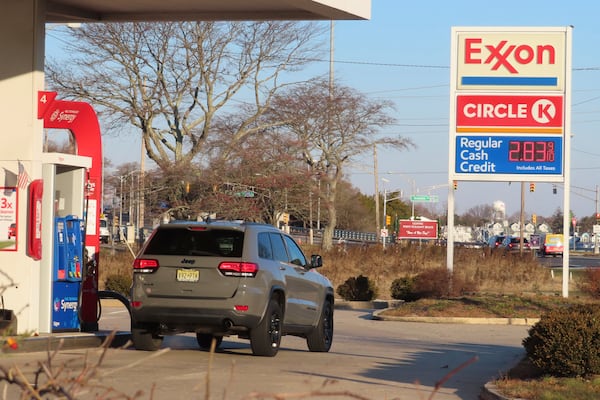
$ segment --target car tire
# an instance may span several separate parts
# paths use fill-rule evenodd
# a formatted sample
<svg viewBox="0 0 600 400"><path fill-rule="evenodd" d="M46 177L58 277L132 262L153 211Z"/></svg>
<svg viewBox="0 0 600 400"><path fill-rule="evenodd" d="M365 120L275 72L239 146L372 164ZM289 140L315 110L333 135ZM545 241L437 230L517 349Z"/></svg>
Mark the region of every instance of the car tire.
<svg viewBox="0 0 600 400"><path fill-rule="evenodd" d="M155 333L151 330L146 327L132 326L131 333L134 346L137 350L150 351L155 351L159 350L162 344L164 337Z"/></svg>
<svg viewBox="0 0 600 400"><path fill-rule="evenodd" d="M331 348L333 337L333 306L331 301L327 300L324 304L319 321L316 327L311 330L306 336L307 343L309 351L314 352L328 352Z"/></svg>
<svg viewBox="0 0 600 400"><path fill-rule="evenodd" d="M283 313L281 306L276 300L272 299L269 302L265 315L259 325L250 331L250 340L252 353L257 356L263 356L272 357L276 355L279 349L282 335Z"/></svg>
<svg viewBox="0 0 600 400"><path fill-rule="evenodd" d="M218 336L210 334L200 333L196 333L197 342L200 348L205 350L210 349L212 344L213 338L217 341L216 342L215 349L219 348L222 342L223 338L222 336Z"/></svg>

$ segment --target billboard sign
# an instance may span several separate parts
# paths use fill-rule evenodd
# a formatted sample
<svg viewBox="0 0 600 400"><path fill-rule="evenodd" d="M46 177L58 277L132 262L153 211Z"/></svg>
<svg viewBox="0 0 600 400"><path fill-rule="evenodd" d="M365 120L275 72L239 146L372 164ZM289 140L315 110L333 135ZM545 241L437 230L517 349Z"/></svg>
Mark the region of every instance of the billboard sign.
<svg viewBox="0 0 600 400"><path fill-rule="evenodd" d="M570 161L565 157L571 143L566 127L570 120L569 103L570 71L570 28L566 27L504 27L460 28L454 27L452 31L451 91L449 143L449 181L471 180L494 181L535 181L564 182L565 166Z"/></svg>
<svg viewBox="0 0 600 400"><path fill-rule="evenodd" d="M398 239L438 239L438 225L437 221L408 220L400 220L399 223Z"/></svg>

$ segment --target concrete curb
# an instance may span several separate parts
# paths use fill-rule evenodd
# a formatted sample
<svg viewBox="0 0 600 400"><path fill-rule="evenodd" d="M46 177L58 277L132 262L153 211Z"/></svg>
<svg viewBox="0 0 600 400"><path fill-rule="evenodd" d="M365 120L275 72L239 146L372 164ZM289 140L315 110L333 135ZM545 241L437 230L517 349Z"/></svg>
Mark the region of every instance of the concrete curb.
<svg viewBox="0 0 600 400"><path fill-rule="evenodd" d="M504 325L532 326L539 321L539 318L478 318L456 317L427 317L405 316L387 316L382 314L386 309L373 312L372 318L375 320L396 321L413 322L436 323L470 324Z"/></svg>
<svg viewBox="0 0 600 400"><path fill-rule="evenodd" d="M22 338L24 339L17 338L18 347L15 349L8 349L4 351L7 353L21 353L36 352L53 351L59 348L63 350L100 347L112 333L108 331L100 331L92 333L72 332L45 334L38 336ZM110 344L111 349L125 346L131 339L131 332L116 332L114 338Z"/></svg>
<svg viewBox="0 0 600 400"><path fill-rule="evenodd" d="M406 316L387 316L382 314L387 310L395 308L402 304L403 300L385 300L363 301L348 301L336 300L334 308L339 309L372 310L372 319L386 321L420 322L429 323L444 323L467 324L509 325L527 326L531 326L538 322L540 318L482 318L460 317L428 317Z"/></svg>
<svg viewBox="0 0 600 400"><path fill-rule="evenodd" d="M404 302L401 300L384 300L362 301L348 301L336 299L334 305L336 309L352 309L357 310L361 309L368 310L381 310L396 307Z"/></svg>
<svg viewBox="0 0 600 400"><path fill-rule="evenodd" d="M480 399L483 400L520 400L506 397L498 392L497 389L496 385L490 382L489 382L484 385L484 386L481 391L480 395Z"/></svg>

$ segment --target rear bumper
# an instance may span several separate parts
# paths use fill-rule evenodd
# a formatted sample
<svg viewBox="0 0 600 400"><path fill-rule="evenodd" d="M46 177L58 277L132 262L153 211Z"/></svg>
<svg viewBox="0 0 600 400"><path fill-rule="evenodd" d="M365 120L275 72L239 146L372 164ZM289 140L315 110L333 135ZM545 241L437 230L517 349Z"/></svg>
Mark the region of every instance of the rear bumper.
<svg viewBox="0 0 600 400"><path fill-rule="evenodd" d="M154 327L159 326L159 329L165 333L169 331L188 332L193 331L211 333L231 333L243 331L256 327L260 321L261 315L252 314L236 311L232 309L211 309L189 308L156 306L148 307L143 306L139 308L132 308L132 323L139 327L142 326Z"/></svg>

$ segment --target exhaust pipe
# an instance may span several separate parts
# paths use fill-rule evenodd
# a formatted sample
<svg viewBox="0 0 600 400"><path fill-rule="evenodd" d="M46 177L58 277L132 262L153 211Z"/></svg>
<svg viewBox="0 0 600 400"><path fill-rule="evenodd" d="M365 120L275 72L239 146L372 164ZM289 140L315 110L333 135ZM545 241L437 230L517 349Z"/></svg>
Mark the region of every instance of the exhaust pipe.
<svg viewBox="0 0 600 400"><path fill-rule="evenodd" d="M223 324L225 331L227 331L231 330L234 325L232 321L230 319L226 319Z"/></svg>

